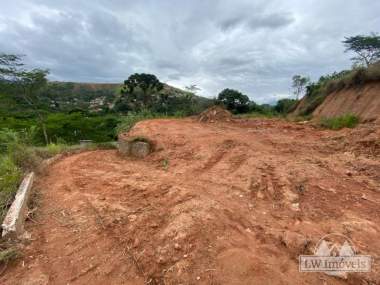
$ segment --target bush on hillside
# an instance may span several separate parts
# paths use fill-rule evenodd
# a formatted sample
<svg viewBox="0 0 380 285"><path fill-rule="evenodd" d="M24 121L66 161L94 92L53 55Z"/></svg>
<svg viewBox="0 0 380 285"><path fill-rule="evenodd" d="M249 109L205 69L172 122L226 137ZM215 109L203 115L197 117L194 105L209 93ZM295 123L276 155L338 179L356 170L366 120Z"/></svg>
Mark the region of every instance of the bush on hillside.
<svg viewBox="0 0 380 285"><path fill-rule="evenodd" d="M356 116L351 114L347 114L345 115L336 117L328 118L323 118L321 119L319 124L321 127L330 129L334 130L338 130L344 128L354 128L359 122L359 118Z"/></svg>
<svg viewBox="0 0 380 285"><path fill-rule="evenodd" d="M297 106L298 100L285 98L278 101L277 100L277 104L274 106L274 110L279 113L282 114L287 114L293 111L294 111L295 107Z"/></svg>
<svg viewBox="0 0 380 285"><path fill-rule="evenodd" d="M376 82L380 82L380 63L376 63L371 65L367 68L362 67L356 68L351 71L346 73L340 78L335 79L327 82L326 87L326 93L328 94L339 91L345 88L353 88L362 86L367 83Z"/></svg>

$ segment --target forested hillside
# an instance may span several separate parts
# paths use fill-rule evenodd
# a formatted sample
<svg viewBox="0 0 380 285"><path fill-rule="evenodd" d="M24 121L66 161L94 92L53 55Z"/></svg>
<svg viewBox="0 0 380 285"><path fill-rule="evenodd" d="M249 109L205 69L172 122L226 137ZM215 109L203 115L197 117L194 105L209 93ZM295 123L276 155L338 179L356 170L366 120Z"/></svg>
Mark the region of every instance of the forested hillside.
<svg viewBox="0 0 380 285"><path fill-rule="evenodd" d="M96 113L106 113L110 111L120 111L113 108L122 100L120 92L123 83L85 83L63 82L53 81L48 83L40 92L41 94L39 102L39 107L50 112L69 112L80 111ZM17 96L10 96L6 90L0 91L0 117L6 116L27 117L31 115L30 106ZM189 92L171 86L163 83L164 87L161 93L166 95L180 98L189 94ZM208 104L210 100L206 98L198 96L193 96L196 102L200 104Z"/></svg>

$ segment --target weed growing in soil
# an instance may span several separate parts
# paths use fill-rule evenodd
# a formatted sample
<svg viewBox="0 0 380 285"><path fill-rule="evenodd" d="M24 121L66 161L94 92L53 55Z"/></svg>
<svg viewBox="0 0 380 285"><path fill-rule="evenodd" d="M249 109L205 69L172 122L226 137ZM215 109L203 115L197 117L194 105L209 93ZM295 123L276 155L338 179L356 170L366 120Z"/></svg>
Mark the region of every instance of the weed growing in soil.
<svg viewBox="0 0 380 285"><path fill-rule="evenodd" d="M1 251L0 252L0 263L8 263L8 262L17 258L20 256L20 253L16 248L12 247Z"/></svg>
<svg viewBox="0 0 380 285"><path fill-rule="evenodd" d="M165 171L167 171L169 166L169 160L165 158L165 159L162 160L162 165Z"/></svg>
<svg viewBox="0 0 380 285"><path fill-rule="evenodd" d="M324 128L326 128L334 130L338 130L344 128L354 128L359 122L359 118L356 116L351 114L347 114L342 116L330 118L322 118L320 121L319 125Z"/></svg>

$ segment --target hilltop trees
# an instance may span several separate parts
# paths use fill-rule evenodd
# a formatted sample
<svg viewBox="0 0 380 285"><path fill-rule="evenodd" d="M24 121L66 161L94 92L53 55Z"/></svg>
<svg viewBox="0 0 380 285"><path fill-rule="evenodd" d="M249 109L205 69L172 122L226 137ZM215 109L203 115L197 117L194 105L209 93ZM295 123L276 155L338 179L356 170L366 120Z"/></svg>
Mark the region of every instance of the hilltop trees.
<svg viewBox="0 0 380 285"><path fill-rule="evenodd" d="M369 65L374 63L380 60L380 36L374 33L373 33L368 36L359 35L350 37L345 37L345 40L343 42L346 48L346 52L353 51L358 56L351 58L356 64L360 64L364 65L368 67Z"/></svg>
<svg viewBox="0 0 380 285"><path fill-rule="evenodd" d="M159 81L155 75L142 73L136 73L128 77L128 79L124 81L124 85L121 90L121 94L127 97L127 102L124 103L126 109L135 109L137 110L150 108L155 100L158 96L158 92L163 89L163 84Z"/></svg>
<svg viewBox="0 0 380 285"><path fill-rule="evenodd" d="M217 102L221 103L222 104L229 110L234 113L243 113L249 111L249 104L250 102L249 97L236 90L230 89L227 88L220 92L217 98Z"/></svg>
<svg viewBox="0 0 380 285"><path fill-rule="evenodd" d="M169 115L180 114L193 114L200 107L198 102L195 100L194 91L199 89L194 85L190 86L193 92L185 92L176 88L167 86L160 82L156 76L152 74L137 73L132 75L126 80L124 81L124 85L121 90L121 96L115 105L115 110L123 113L132 112L147 111Z"/></svg>

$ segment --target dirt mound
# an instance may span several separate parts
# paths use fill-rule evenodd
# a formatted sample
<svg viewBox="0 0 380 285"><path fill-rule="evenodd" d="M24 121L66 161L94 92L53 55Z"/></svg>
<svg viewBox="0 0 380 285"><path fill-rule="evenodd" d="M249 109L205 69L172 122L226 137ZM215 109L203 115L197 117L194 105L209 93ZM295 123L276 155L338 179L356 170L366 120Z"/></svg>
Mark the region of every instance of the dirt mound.
<svg viewBox="0 0 380 285"><path fill-rule="evenodd" d="M200 122L210 123L217 122L227 122L232 120L232 115L229 111L225 109L220 106L213 106L204 111L199 115L198 114L197 120Z"/></svg>
<svg viewBox="0 0 380 285"><path fill-rule="evenodd" d="M379 120L380 116L380 83L371 83L362 87L346 89L328 95L322 104L312 113L315 118L328 117L334 117L343 115L348 113L357 115L362 121L372 121Z"/></svg>
<svg viewBox="0 0 380 285"><path fill-rule="evenodd" d="M129 285L188 284L216 285L229 284L319 284L380 284L380 266L375 261L371 273L351 273L346 280L318 273L300 273L298 259L299 254L310 254L320 238L331 232L341 233L353 241L356 250L363 255L371 255L377 261L380 254L380 159L351 152L346 137L355 136L369 139L378 134L361 128L354 133L347 129L338 131L320 130L279 120L235 120L231 123L205 124L189 119L174 120L162 119L138 122L128 136L147 137L157 143L157 150L143 159L125 158L113 150L92 151L66 157L51 166L46 175L37 179L34 189L39 190L38 208L32 220L25 225L32 237L25 243L24 254L0 276L0 284L125 284Z"/></svg>

